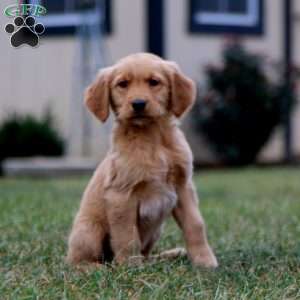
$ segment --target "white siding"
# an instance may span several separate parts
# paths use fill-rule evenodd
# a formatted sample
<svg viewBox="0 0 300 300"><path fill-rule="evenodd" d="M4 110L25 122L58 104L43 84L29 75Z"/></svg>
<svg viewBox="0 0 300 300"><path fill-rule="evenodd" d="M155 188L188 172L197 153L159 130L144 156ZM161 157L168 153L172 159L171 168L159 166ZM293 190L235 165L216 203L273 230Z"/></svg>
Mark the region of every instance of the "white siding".
<svg viewBox="0 0 300 300"><path fill-rule="evenodd" d="M35 49L25 46L19 49L12 48L9 43L9 36L4 30L5 24L13 19L2 16L0 20L0 91L0 121L10 111L26 112L41 115L48 106L52 109L57 119L57 125L66 138L70 138L70 132L80 132L81 124L75 124L70 128L72 98L72 79L76 78L73 67L75 59L76 45L74 37L70 36L58 37L42 37L40 46ZM204 81L203 67L208 63L218 63L224 42L224 35L193 34L188 33L188 12L187 1L177 0L165 0L166 23L166 58L176 61L188 75L197 80ZM111 35L105 38L104 46L106 62L110 64L122 57L131 53L145 51L146 31L145 1L137 0L115 0L112 7L112 23L113 31ZM273 60L278 61L282 59L282 43L283 23L282 0L265 0L265 34L260 36L244 37L245 44L250 50L265 54ZM90 142L92 146L92 156L102 158L108 146L110 123L104 126L94 119ZM204 161L213 161L214 157L201 138L197 137L191 133L189 122L185 122L184 126L197 159ZM261 154L262 159L276 159L281 157L283 148L281 134L277 132ZM296 63L300 65L300 24L300 1L295 1L294 13L295 21L295 40L294 59ZM294 127L294 138L296 149L300 154L300 107L298 106L293 117ZM70 155L80 155L82 148L82 140L73 141L69 150ZM0 5L0 11L3 11L4 7L12 3L12 0L1 0Z"/></svg>
<svg viewBox="0 0 300 300"><path fill-rule="evenodd" d="M0 88L1 92L0 101L0 119L6 116L8 112L16 111L22 113L30 113L39 116L50 106L57 120L57 126L68 140L71 131L80 131L81 124L76 128L70 128L72 98L72 80L77 77L73 75L76 47L75 39L71 36L55 37L48 37L42 36L40 46L34 49L24 45L18 49L12 48L9 42L9 36L4 30L5 24L13 20L2 15L0 19ZM108 65L127 54L144 51L144 8L140 0L123 0L114 2L112 14L113 26L113 34L106 38L104 45L106 61ZM91 140L92 148L92 154L97 157L102 157L107 148L109 138L108 129L104 127L98 122L94 120L93 125L93 132ZM80 155L82 146L80 141L74 141L69 150L70 155ZM1 0L0 7L1 14L7 5L11 4L11 0Z"/></svg>

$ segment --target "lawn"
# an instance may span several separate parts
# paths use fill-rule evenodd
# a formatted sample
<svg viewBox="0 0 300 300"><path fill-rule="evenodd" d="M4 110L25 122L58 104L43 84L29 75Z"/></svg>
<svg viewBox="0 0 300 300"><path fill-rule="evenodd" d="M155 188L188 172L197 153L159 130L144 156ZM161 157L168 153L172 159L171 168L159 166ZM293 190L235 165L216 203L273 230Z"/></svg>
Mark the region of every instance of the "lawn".
<svg viewBox="0 0 300 300"><path fill-rule="evenodd" d="M107 266L84 273L66 265L64 261L66 250L66 239L83 190L89 178L47 179L0 179L0 299L177 299L300 299L300 168L249 169L201 172L194 177L201 199L200 206L208 227L209 240L219 260L220 267L214 271L194 269L186 259L148 264L138 267L125 267ZM154 251L158 251L183 244L180 232L172 219L166 225L164 233Z"/></svg>

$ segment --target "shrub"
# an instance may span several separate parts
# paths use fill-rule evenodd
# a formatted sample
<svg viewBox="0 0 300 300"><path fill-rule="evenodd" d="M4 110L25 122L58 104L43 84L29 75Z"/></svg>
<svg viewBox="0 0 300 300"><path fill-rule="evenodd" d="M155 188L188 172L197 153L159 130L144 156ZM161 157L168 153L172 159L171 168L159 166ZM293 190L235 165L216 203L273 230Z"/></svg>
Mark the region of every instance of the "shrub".
<svg viewBox="0 0 300 300"><path fill-rule="evenodd" d="M254 161L257 155L270 136L275 127L282 121L283 109L287 110L286 106L283 101L287 99L286 95L287 91L283 80L280 84L271 83L267 78L262 69L262 59L258 56L247 53L240 45L236 44L226 48L223 54L224 63L222 67L218 68L211 66L207 68L208 83L209 87L205 93L199 96L198 104L195 113L195 117L197 129L200 129L214 150L225 164L239 165L248 164Z"/></svg>
<svg viewBox="0 0 300 300"><path fill-rule="evenodd" d="M49 112L41 120L29 115L23 116L16 114L11 115L5 119L0 127L0 162L7 157L27 157L39 155L44 156L58 156L64 154L64 142L62 138L53 126L53 120Z"/></svg>

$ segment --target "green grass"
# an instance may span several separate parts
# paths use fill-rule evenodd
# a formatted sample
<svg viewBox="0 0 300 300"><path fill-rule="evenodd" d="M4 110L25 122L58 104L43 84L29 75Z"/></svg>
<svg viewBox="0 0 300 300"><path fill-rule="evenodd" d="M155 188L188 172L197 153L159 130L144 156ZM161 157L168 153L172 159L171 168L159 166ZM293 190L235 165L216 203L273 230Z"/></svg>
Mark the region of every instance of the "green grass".
<svg viewBox="0 0 300 300"><path fill-rule="evenodd" d="M162 262L155 264L146 264L140 267L104 267L84 273L66 265L64 261L66 250L66 240L73 217L78 207L80 197L88 179L84 178L40 180L21 179L0 179L0 299L170 299L300 299L300 169L275 169L250 169L199 173L195 178L201 199L200 205L207 224L210 243L215 250L221 266L215 271L194 269L186 259L181 259L171 262ZM162 238L155 248L155 252L182 244L181 233L171 219L167 224Z"/></svg>

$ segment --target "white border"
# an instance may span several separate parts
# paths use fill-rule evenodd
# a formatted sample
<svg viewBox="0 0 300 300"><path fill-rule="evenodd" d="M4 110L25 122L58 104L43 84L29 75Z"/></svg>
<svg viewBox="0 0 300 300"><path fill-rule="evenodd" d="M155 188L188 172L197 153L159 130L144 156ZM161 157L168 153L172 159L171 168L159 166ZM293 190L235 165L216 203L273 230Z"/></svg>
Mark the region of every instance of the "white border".
<svg viewBox="0 0 300 300"><path fill-rule="evenodd" d="M45 26L50 28L53 27L59 27L78 26L84 24L96 24L100 22L101 18L100 14L98 12L92 11L94 12L85 12L84 14L78 13L56 14L52 14L48 16L43 16L42 15L41 20Z"/></svg>
<svg viewBox="0 0 300 300"><path fill-rule="evenodd" d="M195 22L202 25L208 25L231 26L243 26L248 27L257 25L259 17L259 5L258 0L247 0L247 14L220 13L203 12L199 12L195 13L193 17Z"/></svg>
<svg viewBox="0 0 300 300"><path fill-rule="evenodd" d="M84 11L84 13L66 13L52 14L40 16L41 20L46 27L52 28L57 27L61 27L78 26L84 24L86 24L91 25L100 23L101 19L101 13L97 11L93 10L87 10L89 11ZM41 6L41 2L36 0L31 0L29 4L40 4Z"/></svg>

